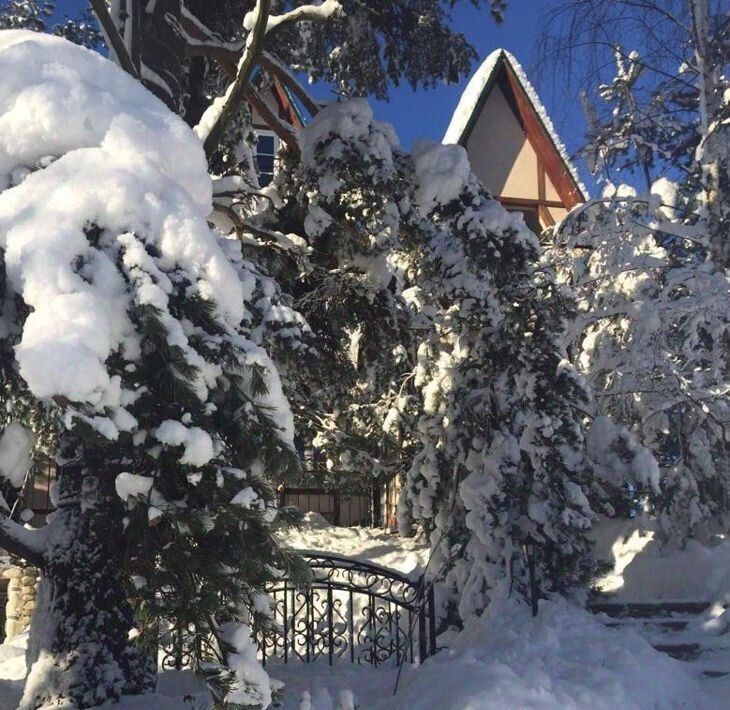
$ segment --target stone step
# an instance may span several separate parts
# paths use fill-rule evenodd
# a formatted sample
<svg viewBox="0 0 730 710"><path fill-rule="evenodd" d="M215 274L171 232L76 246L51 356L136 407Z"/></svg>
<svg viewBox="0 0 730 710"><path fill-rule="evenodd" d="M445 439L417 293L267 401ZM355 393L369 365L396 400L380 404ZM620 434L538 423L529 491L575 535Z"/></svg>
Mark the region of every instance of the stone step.
<svg viewBox="0 0 730 710"><path fill-rule="evenodd" d="M587 608L594 613L603 613L612 618L650 619L654 617L670 616L677 614L689 616L697 616L706 611L711 605L707 602L667 602L645 603L622 603L606 601L594 601L588 603Z"/></svg>
<svg viewBox="0 0 730 710"><path fill-rule="evenodd" d="M605 622L605 626L612 628L635 626L640 624L646 627L650 627L662 631L685 631L691 623L694 623L694 619L690 618L684 619L662 619L652 618L644 620L636 619L632 617L625 617L613 621Z"/></svg>
<svg viewBox="0 0 730 710"><path fill-rule="evenodd" d="M686 661L694 661L701 655L703 648L699 643L675 643L673 644L654 644L653 646L656 650L664 653L676 659Z"/></svg>

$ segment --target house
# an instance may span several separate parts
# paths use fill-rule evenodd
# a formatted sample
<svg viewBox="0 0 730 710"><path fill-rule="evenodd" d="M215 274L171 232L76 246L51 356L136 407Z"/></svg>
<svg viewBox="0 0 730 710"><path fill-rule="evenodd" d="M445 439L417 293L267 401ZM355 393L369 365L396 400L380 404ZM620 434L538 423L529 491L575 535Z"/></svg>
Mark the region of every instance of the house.
<svg viewBox="0 0 730 710"><path fill-rule="evenodd" d="M459 101L443 139L443 143L461 145L467 150L473 171L507 210L523 212L527 225L537 234L560 221L570 209L585 201L588 195L544 107L517 60L505 49L498 49L489 55L469 82Z"/></svg>

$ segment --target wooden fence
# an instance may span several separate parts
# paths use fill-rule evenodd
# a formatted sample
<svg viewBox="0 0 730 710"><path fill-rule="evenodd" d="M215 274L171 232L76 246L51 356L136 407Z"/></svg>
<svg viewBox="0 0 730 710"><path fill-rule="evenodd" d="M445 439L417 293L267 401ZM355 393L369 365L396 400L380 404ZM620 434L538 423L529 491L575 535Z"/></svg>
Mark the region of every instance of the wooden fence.
<svg viewBox="0 0 730 710"><path fill-rule="evenodd" d="M280 487L279 492L279 507L289 506L298 508L303 512L315 512L320 514L332 524L340 526L351 526L355 525L370 526L374 520L371 500L372 496L365 494L346 494L338 491L321 488L312 488Z"/></svg>

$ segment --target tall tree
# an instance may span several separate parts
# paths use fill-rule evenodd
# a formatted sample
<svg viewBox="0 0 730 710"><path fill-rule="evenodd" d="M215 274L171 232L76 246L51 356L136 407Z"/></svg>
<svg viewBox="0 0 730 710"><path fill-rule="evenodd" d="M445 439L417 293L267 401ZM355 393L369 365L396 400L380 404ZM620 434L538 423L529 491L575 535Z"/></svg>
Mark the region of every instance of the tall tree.
<svg viewBox="0 0 730 710"><path fill-rule="evenodd" d="M293 563L271 534L275 495L269 482L296 465L292 420L275 367L261 344L264 333L289 317L277 304L277 287L242 257L239 244L211 231L204 219L210 210L211 186L202 147L189 128L136 82L106 60L61 40L23 32L8 32L0 36L0 90L4 126L0 147L1 326L3 419L34 430L58 466L57 510L44 529L30 532L1 512L0 543L42 568L42 581L28 649L30 668L22 708L66 701L81 709L154 688L158 637L172 630L195 638L193 664L208 677L215 699L235 705L268 706L272 691L249 649L251 632L270 621L260 595L277 569L289 570ZM50 128L46 116L63 117L63 124Z"/></svg>
<svg viewBox="0 0 730 710"><path fill-rule="evenodd" d="M565 266L568 280L579 291L583 314L574 331L574 344L582 370L595 387L600 410L628 426L651 448L662 467L663 494L647 492L659 515L666 536L682 542L689 534L702 535L727 525L728 445L725 431L730 421L723 399L728 385L727 356L728 239L730 194L728 151L728 16L721 3L687 0L668 2L566 3L560 12L569 14L573 21L557 48L566 51L585 41L598 53L614 52L617 74L610 82L595 76L599 101L588 100L590 124L587 148L597 178L608 182L605 194L569 217L556 233L554 257ZM638 177L643 189L613 186L610 182ZM623 49L640 39L641 51ZM604 20L606 29L589 24Z"/></svg>

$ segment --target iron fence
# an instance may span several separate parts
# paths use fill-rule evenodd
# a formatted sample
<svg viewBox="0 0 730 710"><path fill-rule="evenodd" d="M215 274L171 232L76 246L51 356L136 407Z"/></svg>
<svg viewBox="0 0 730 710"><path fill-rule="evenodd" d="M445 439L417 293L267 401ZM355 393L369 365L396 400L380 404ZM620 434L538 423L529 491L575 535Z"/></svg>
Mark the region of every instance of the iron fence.
<svg viewBox="0 0 730 710"><path fill-rule="evenodd" d="M285 578L271 584L268 590L273 602L274 626L256 637L260 658L265 666L275 658L284 663L295 661L309 663L317 662L383 665L391 662L396 667L402 662L421 662L436 652L435 606L432 586L389 569L343 556L297 551L308 563L313 575L308 586L297 586ZM160 660L162 668L187 668L195 655L200 656L202 640L183 628L172 628L160 634Z"/></svg>
<svg viewBox="0 0 730 710"><path fill-rule="evenodd" d="M294 660L310 663L322 659L331 664L340 659L353 663L379 665L392 661L397 665L402 661L422 661L436 651L435 611L432 587L421 579L415 582L406 576L392 570L343 556L306 552L301 552L312 572L312 582L305 587L296 587L284 578L268 589L273 599L275 628L257 639L264 665L274 656L285 663Z"/></svg>

